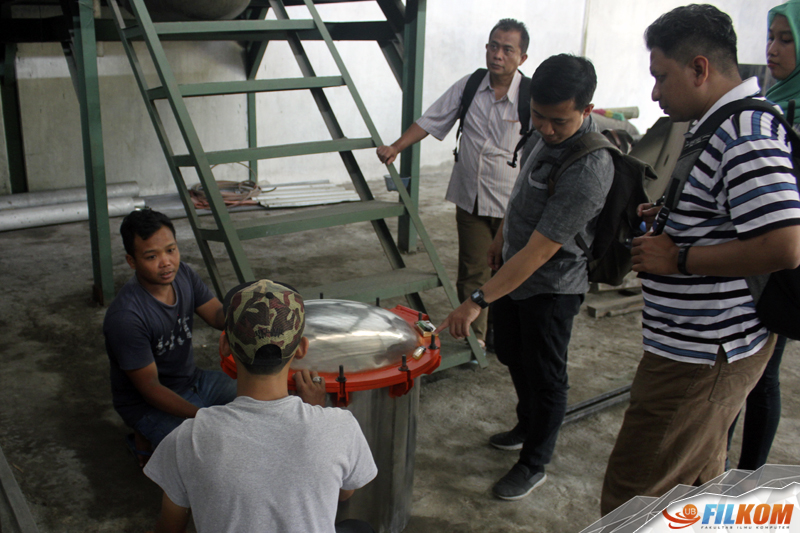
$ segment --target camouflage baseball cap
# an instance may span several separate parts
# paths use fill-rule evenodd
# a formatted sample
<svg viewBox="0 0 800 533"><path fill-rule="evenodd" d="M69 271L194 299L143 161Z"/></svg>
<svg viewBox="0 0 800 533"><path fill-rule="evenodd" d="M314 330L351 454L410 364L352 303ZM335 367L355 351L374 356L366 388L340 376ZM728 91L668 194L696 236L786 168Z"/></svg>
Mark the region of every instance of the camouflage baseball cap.
<svg viewBox="0 0 800 533"><path fill-rule="evenodd" d="M226 314L226 332L230 346L236 358L249 365L268 367L282 366L292 357L303 336L305 317L303 299L293 288L267 279L241 285L231 290L225 298L224 306Z"/></svg>

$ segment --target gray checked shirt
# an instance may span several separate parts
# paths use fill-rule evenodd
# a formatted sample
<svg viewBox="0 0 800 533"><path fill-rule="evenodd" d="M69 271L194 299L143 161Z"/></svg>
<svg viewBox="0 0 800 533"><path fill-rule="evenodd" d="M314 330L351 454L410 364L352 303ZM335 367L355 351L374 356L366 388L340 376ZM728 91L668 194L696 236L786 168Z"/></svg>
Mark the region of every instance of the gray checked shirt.
<svg viewBox="0 0 800 533"><path fill-rule="evenodd" d="M445 199L471 213L477 198L478 215L502 218L519 169L511 167L506 163L512 159L514 148L521 138L517 103L521 74L517 71L506 95L497 101L490 85L488 72L480 85L464 119L460 143L459 158L453 168ZM417 125L441 141L453 127L457 120L461 99L469 74L452 86L416 121Z"/></svg>
<svg viewBox="0 0 800 533"><path fill-rule="evenodd" d="M607 149L602 149L588 154L568 167L558 180L553 195L549 196L547 180L554 165L550 161L557 159L584 134L597 129L590 115L572 137L557 146L547 146L538 134L534 134L525 146L522 168L512 193L504 224L504 241L503 257L506 262L526 245L535 230L546 237L563 245L550 260L543 265L515 290L510 293L511 299L520 300L539 294L584 294L588 289L587 259L574 239L579 232L589 247L593 243L597 218L613 181L614 169L613 160Z"/></svg>

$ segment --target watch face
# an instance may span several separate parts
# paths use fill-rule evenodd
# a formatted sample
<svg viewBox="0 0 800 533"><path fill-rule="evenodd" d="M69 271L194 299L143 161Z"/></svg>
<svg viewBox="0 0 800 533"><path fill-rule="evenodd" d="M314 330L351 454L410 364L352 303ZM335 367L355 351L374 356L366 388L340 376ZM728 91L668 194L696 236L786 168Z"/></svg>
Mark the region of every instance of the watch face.
<svg viewBox="0 0 800 533"><path fill-rule="evenodd" d="M477 304L482 308L486 308L489 304L485 302L481 288L473 292L470 298L473 302Z"/></svg>

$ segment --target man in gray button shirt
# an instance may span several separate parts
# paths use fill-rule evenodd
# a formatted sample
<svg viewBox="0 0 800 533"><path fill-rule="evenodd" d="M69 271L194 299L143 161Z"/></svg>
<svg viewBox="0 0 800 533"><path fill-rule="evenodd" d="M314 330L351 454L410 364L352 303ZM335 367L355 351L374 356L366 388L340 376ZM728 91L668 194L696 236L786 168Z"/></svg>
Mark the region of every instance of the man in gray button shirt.
<svg viewBox="0 0 800 533"><path fill-rule="evenodd" d="M445 199L456 204L456 216L459 244L458 274L456 285L460 301L465 301L471 293L488 280L491 273L486 263L486 255L502 219L518 170L506 164L512 159L514 149L521 138L518 105L522 96L519 92L522 76L517 68L525 62L529 38L525 25L513 19L502 19L492 28L486 48L486 65L488 71L478 87L464 119L458 158L454 165ZM378 147L377 154L382 163L391 164L400 152L430 135L441 140L450 132L458 119L462 95L471 75L467 75L454 84L414 123L392 145ZM487 313L483 311L472 326L478 339L483 345L487 326Z"/></svg>
<svg viewBox="0 0 800 533"><path fill-rule="evenodd" d="M515 500L524 497L545 480L544 466L550 461L567 405L567 352L573 320L588 289L587 259L575 241L577 233L591 246L597 219L613 180L614 166L608 150L598 150L579 159L567 168L557 181L552 196L548 190L548 176L559 159L585 133L597 130L590 115L593 108L591 101L596 85L596 73L591 63L585 58L562 54L547 59L538 67L531 80L531 105L533 125L536 131L526 145L522 158L522 167L514 187L502 225L489 250L489 265L497 273L445 319L436 332L449 328L455 338L468 336L470 324L490 301L494 312L495 342L498 359L508 367L518 396L517 423L512 430L490 437L490 444L505 451L521 449L519 461L492 489L500 499Z"/></svg>

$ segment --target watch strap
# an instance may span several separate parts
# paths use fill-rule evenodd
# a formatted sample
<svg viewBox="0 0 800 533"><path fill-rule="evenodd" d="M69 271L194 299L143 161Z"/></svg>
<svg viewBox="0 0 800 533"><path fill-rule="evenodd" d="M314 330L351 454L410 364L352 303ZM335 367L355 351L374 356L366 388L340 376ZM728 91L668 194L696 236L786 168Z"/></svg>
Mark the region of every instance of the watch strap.
<svg viewBox="0 0 800 533"><path fill-rule="evenodd" d="M471 300L478 305L483 309L487 308L490 305L485 301L483 291L480 289L478 289L472 293L470 297Z"/></svg>
<svg viewBox="0 0 800 533"><path fill-rule="evenodd" d="M681 247L679 250L677 262L677 267L680 273L688 276L692 274L687 270L687 266L688 250L691 248L687 246L688 247Z"/></svg>

